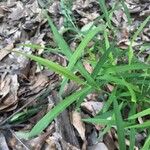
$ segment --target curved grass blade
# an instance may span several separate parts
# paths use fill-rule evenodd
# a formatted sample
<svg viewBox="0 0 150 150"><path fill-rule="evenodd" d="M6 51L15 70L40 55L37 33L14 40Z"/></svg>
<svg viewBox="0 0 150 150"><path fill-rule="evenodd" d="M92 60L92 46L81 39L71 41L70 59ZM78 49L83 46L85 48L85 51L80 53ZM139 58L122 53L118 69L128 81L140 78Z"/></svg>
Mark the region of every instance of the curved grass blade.
<svg viewBox="0 0 150 150"><path fill-rule="evenodd" d="M67 69L49 60L36 56L30 54L26 54L21 52L16 51L12 51L18 54L20 54L29 58L35 61L48 68L56 72L57 73L62 75L68 78L69 79L70 79L80 84L85 84L85 82L75 75L70 71Z"/></svg>
<svg viewBox="0 0 150 150"><path fill-rule="evenodd" d="M145 116L150 114L150 108L149 108L145 110L136 114L129 117L128 120L136 119L136 118Z"/></svg>
<svg viewBox="0 0 150 150"><path fill-rule="evenodd" d="M128 128L133 129L131 128L140 129L149 128L150 126L150 121L147 121L141 124L138 124L130 126L125 127Z"/></svg>
<svg viewBox="0 0 150 150"><path fill-rule="evenodd" d="M50 26L54 36L55 41L59 47L62 51L62 52L68 59L70 61L73 53L72 52L68 45L61 34L58 31L51 19L48 15L47 12L44 12L45 15L48 21L49 26ZM81 62L77 62L77 65L78 69L82 75L84 78L85 76L86 81L92 86L95 85L93 86L98 86L97 84L90 75L85 69L82 64Z"/></svg>
<svg viewBox="0 0 150 150"><path fill-rule="evenodd" d="M96 34L104 30L104 28L100 26L98 27L97 27L89 31L85 37L81 42L78 47L77 47L75 51L71 57L68 65L68 69L71 70L72 70L75 65L80 57L81 57L84 50L88 44L93 38ZM61 90L61 92L63 88L64 90L64 86L66 85L67 82L67 80L65 77L62 83Z"/></svg>
<svg viewBox="0 0 150 150"><path fill-rule="evenodd" d="M121 79L117 77L112 76L107 74L105 74L105 75L100 77L99 79L104 80L111 82L114 82L119 85L123 85L123 86L127 87L127 88L129 91L131 96L131 100L132 102L136 102L136 95L134 91L135 90L137 90L134 85L131 84L125 81L123 78Z"/></svg>
<svg viewBox="0 0 150 150"><path fill-rule="evenodd" d="M143 29L150 20L150 16L149 16L144 20L143 24L142 22L140 26L133 36L131 40L131 42L129 46L129 57L128 55L129 59L129 63L130 65L133 57L133 48L132 47L133 43L141 32L142 32Z"/></svg>
<svg viewBox="0 0 150 150"><path fill-rule="evenodd" d="M109 55L114 48L114 45L111 45L105 52L99 60L96 65L92 73L92 77L95 78L96 78L96 77L98 74L100 70L100 68L101 70L103 66L108 60Z"/></svg>
<svg viewBox="0 0 150 150"><path fill-rule="evenodd" d="M100 7L103 13L105 18L108 23L108 25L111 29L112 27L111 21L109 17L109 13L106 6L105 1L106 0L98 0Z"/></svg>
<svg viewBox="0 0 150 150"><path fill-rule="evenodd" d="M61 101L60 103L51 110L39 121L38 122L33 128L29 134L29 137L33 137L41 133L53 120L54 119L69 106L74 102L80 97L84 94L88 92L89 91L91 87L87 87L83 89L79 91L78 91L70 96Z"/></svg>
<svg viewBox="0 0 150 150"><path fill-rule="evenodd" d="M125 65L113 66L105 69L106 71L106 73L120 73L133 70L138 70L149 69L150 67L150 65L149 65L142 63L134 63L136 64L132 64L128 65L130 64Z"/></svg>
<svg viewBox="0 0 150 150"><path fill-rule="evenodd" d="M124 1L125 0L121 0L121 3L124 9L124 11L126 15L128 20L128 24L131 24L131 18L128 7L127 6Z"/></svg>
<svg viewBox="0 0 150 150"><path fill-rule="evenodd" d="M150 135L149 135L144 144L144 145L141 150L149 150L150 148Z"/></svg>
<svg viewBox="0 0 150 150"><path fill-rule="evenodd" d="M82 119L82 121L95 124L104 125L110 125L111 126L115 125L115 121L114 120L110 120L97 118L90 118L86 119Z"/></svg>

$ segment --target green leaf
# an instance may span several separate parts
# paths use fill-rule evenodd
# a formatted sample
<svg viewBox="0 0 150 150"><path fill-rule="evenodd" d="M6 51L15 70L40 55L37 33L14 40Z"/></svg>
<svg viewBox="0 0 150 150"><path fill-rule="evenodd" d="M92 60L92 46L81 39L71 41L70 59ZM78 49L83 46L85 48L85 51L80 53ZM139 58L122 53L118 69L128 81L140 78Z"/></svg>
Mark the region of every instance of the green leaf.
<svg viewBox="0 0 150 150"><path fill-rule="evenodd" d="M150 114L150 108L149 108L145 110L136 114L129 117L128 120L136 119L136 118L145 116Z"/></svg>
<svg viewBox="0 0 150 150"><path fill-rule="evenodd" d="M44 13L48 21L50 27L51 27L54 37L55 41L59 47L62 51L63 54L67 57L70 62L72 60L69 58L71 58L73 53L72 52L68 45L61 34L59 33L57 29L53 23L51 19L48 15L46 11L45 13ZM92 86L97 86L95 87L99 86L97 84L90 75L85 69L82 64L81 62L77 62L77 67L80 72L81 73L84 78L85 76L86 81ZM63 91L63 88L62 89Z"/></svg>
<svg viewBox="0 0 150 150"><path fill-rule="evenodd" d="M144 144L144 145L141 150L149 150L150 148L150 136L149 134L148 138L147 138L145 143Z"/></svg>
<svg viewBox="0 0 150 150"><path fill-rule="evenodd" d="M134 150L135 141L135 137L136 133L134 129L131 129L130 132L130 143L129 150Z"/></svg>
<svg viewBox="0 0 150 150"><path fill-rule="evenodd" d="M134 41L136 40L138 36L142 31L143 29L150 20L150 16L149 16L143 21L145 22L141 23L140 27L138 29L134 34L131 40L131 42L129 46L129 63L130 65L133 57L133 50L132 46Z"/></svg>
<svg viewBox="0 0 150 150"><path fill-rule="evenodd" d="M110 120L97 118L89 118L87 119L81 119L85 122L87 122L95 124L104 125L115 125L115 121L114 120Z"/></svg>
<svg viewBox="0 0 150 150"><path fill-rule="evenodd" d="M124 65L114 66L108 68L108 65L107 68L105 69L106 73L120 73L133 70L138 70L149 69L150 67L150 65L149 65L142 63L136 63L132 64L128 65L129 64Z"/></svg>
<svg viewBox="0 0 150 150"><path fill-rule="evenodd" d="M105 30L104 29L104 28L100 26L98 27L97 27L89 31L85 37L81 42L78 47L77 47L75 51L71 57L68 65L68 69L71 70L72 70L80 57L81 57L84 50L88 44L93 38L95 35L101 31ZM62 85L61 89L64 89L65 83L66 85L67 80L65 77L62 83L63 87ZM96 84L93 85L97 86Z"/></svg>
<svg viewBox="0 0 150 150"><path fill-rule="evenodd" d="M113 52L114 46L113 45L109 47L102 56L97 63L92 73L92 77L95 78L96 78L96 77L102 68L103 66L108 60L109 55L112 50Z"/></svg>
<svg viewBox="0 0 150 150"><path fill-rule="evenodd" d="M145 128L150 127L150 121L148 121L141 124L138 124L126 127L127 128L133 129L132 128L138 129L143 128L141 129Z"/></svg>
<svg viewBox="0 0 150 150"><path fill-rule="evenodd" d="M111 21L109 17L109 13L106 6L105 1L106 0L98 0L101 10L103 13L107 22L109 27L112 28L112 26Z"/></svg>
<svg viewBox="0 0 150 150"><path fill-rule="evenodd" d="M122 3L123 8L128 20L128 23L131 24L131 18L129 10L127 6L124 1L125 0L121 0L121 5Z"/></svg>
<svg viewBox="0 0 150 150"><path fill-rule="evenodd" d="M80 97L84 94L88 92L89 91L91 87L87 87L83 89L79 91L78 91L75 93L71 95L63 100L56 106L51 110L39 121L38 122L33 128L29 134L29 137L33 137L41 133L53 120L54 119L69 106L74 102Z"/></svg>
<svg viewBox="0 0 150 150"><path fill-rule="evenodd" d="M98 78L101 80L105 80L110 82L114 82L119 85L123 85L123 86L127 87L127 88L129 91L131 96L131 100L132 102L136 102L136 95L134 91L135 89L136 91L136 87L133 85L125 81L123 78L121 79L117 77L112 76L107 74L104 75Z"/></svg>
<svg viewBox="0 0 150 150"><path fill-rule="evenodd" d="M78 47L77 47L75 51L71 57L70 59L71 61L69 63L68 68L70 69L74 68L73 67L76 63L80 57L81 57L84 50L87 46L89 42L93 39L94 36L100 32L104 31L105 27L106 26L99 26L89 31L85 37L81 42Z"/></svg>
<svg viewBox="0 0 150 150"><path fill-rule="evenodd" d="M67 69L49 60L36 56L29 54L22 53L17 51L12 51L18 54L20 54L29 58L35 61L48 68L56 72L57 73L58 73L68 78L69 79L73 80L78 83L81 84L85 84L85 82L75 75L70 71Z"/></svg>
<svg viewBox="0 0 150 150"><path fill-rule="evenodd" d="M120 150L126 150L125 137L124 129L124 125L120 110L119 111L119 106L117 101L116 98L113 102L114 111L115 115L115 119L117 128L117 133L118 137L119 145Z"/></svg>

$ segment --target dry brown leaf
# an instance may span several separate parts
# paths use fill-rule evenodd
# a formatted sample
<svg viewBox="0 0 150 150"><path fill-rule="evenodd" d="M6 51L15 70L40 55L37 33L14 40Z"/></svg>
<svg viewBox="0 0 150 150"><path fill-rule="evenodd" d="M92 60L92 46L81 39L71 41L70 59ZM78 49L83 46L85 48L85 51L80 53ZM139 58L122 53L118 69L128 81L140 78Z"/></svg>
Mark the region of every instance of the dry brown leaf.
<svg viewBox="0 0 150 150"><path fill-rule="evenodd" d="M85 135L85 125L81 120L81 114L79 112L75 111L73 111L72 114L72 123L75 128L78 132L84 142L86 140Z"/></svg>
<svg viewBox="0 0 150 150"><path fill-rule="evenodd" d="M12 20L12 21L16 21L20 19L24 16L24 10L23 3L19 1L18 0L16 7L17 8L12 8L12 12L9 16L8 18Z"/></svg>
<svg viewBox="0 0 150 150"><path fill-rule="evenodd" d="M98 143L92 146L90 146L89 145L88 150L108 150L108 149L105 144L101 142L102 143Z"/></svg>
<svg viewBox="0 0 150 150"><path fill-rule="evenodd" d="M82 108L87 110L88 111L94 116L103 108L103 103L101 102L90 101L88 102L83 102L81 105Z"/></svg>
<svg viewBox="0 0 150 150"><path fill-rule="evenodd" d="M14 110L17 106L18 99L17 94L19 86L18 79L17 75L8 75L6 78L6 82L4 79L5 83L4 84L2 83L3 85L0 86L4 88L0 91L2 95L3 93L2 98L0 104L0 111L6 111L4 112L11 111L13 107Z"/></svg>
<svg viewBox="0 0 150 150"><path fill-rule="evenodd" d="M93 69L91 65L87 62L83 62L83 64L86 70L90 73L92 73Z"/></svg>
<svg viewBox="0 0 150 150"><path fill-rule="evenodd" d="M10 53L10 52L14 47L13 43L6 46L6 47L0 50L0 61Z"/></svg>
<svg viewBox="0 0 150 150"><path fill-rule="evenodd" d="M3 134L1 132L0 137L0 150L9 150L8 146L6 142L6 140Z"/></svg>

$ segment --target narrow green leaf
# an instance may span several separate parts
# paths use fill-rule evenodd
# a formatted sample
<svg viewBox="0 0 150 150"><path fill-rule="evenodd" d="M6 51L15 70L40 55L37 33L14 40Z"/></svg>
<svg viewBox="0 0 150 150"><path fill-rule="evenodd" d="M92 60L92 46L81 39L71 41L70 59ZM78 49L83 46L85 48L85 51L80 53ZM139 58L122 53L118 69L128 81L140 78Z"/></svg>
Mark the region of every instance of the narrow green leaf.
<svg viewBox="0 0 150 150"><path fill-rule="evenodd" d="M149 150L150 148L150 135L149 135L144 144L144 145L141 150Z"/></svg>
<svg viewBox="0 0 150 150"><path fill-rule="evenodd" d="M87 46L89 42L93 39L94 36L100 32L103 32L105 28L105 26L99 26L89 31L85 37L81 42L78 47L77 47L75 51L71 57L70 59L71 61L69 63L68 68L70 69L74 68L73 67L76 63L80 57L81 57L84 50Z"/></svg>
<svg viewBox="0 0 150 150"><path fill-rule="evenodd" d="M129 64L131 65L126 64L126 65L113 66L105 69L106 71L106 73L120 73L133 70L138 70L149 69L150 67L150 65L149 65L142 63L135 63L133 64Z"/></svg>
<svg viewBox="0 0 150 150"><path fill-rule="evenodd" d="M150 16L149 16L143 21L145 22L141 23L140 27L138 29L134 34L131 40L131 42L129 46L129 63L130 65L133 57L133 50L132 46L134 41L136 40L138 36L142 31L143 29L150 20Z"/></svg>
<svg viewBox="0 0 150 150"><path fill-rule="evenodd" d="M119 106L117 100L114 100L113 102L114 108L115 118L117 129L117 133L118 137L119 145L120 150L126 150L125 137L124 129L124 125L120 110L119 111Z"/></svg>
<svg viewBox="0 0 150 150"><path fill-rule="evenodd" d="M131 100L132 102L136 102L136 95L134 91L135 89L136 91L136 87L133 85L125 81L123 78L121 79L117 77L112 76L107 74L105 74L105 75L98 78L101 80L105 80L110 82L114 82L119 85L123 85L123 86L127 87L127 88L129 91L131 96Z"/></svg>
<svg viewBox="0 0 150 150"><path fill-rule="evenodd" d="M81 96L85 93L89 91L91 87L87 87L83 89L79 91L78 91L75 93L71 95L63 100L56 106L51 110L40 120L38 122L33 128L29 134L29 137L33 137L41 133L53 120L54 119L69 106L74 102Z"/></svg>
<svg viewBox="0 0 150 150"><path fill-rule="evenodd" d="M70 61L68 65L68 69L71 70L75 67L74 66L77 62L80 57L81 57L84 50L88 44L93 38L98 32L99 34L99 32L104 30L104 28L100 26L101 27L97 27L89 31L85 37L81 42L77 48L76 49L72 56L71 55ZM65 77L64 80L63 80L61 89L64 89L65 84L67 83L67 79Z"/></svg>
<svg viewBox="0 0 150 150"><path fill-rule="evenodd" d="M100 7L104 15L107 22L108 22L108 26L111 28L112 28L111 21L109 17L109 13L106 6L105 1L106 0L98 0Z"/></svg>
<svg viewBox="0 0 150 150"><path fill-rule="evenodd" d="M67 57L69 61L73 61L69 58L71 58L73 53L72 52L68 45L61 34L59 33L57 29L53 23L51 19L48 15L46 11L45 13L44 13L48 21L50 27L51 27L54 37L55 41L59 47L62 51L63 54ZM97 84L87 71L86 71L81 62L77 62L77 67L82 75L86 79L88 83L92 86L94 85L95 87L99 86ZM62 89L63 91L63 88Z"/></svg>
<svg viewBox="0 0 150 150"><path fill-rule="evenodd" d="M128 23L131 24L131 18L128 7L126 6L128 5L126 5L124 0L121 0L121 5L122 3L123 8L128 20Z"/></svg>
<svg viewBox="0 0 150 150"><path fill-rule="evenodd" d="M103 125L111 125L111 126L115 125L115 121L114 120L110 120L97 118L90 118L86 119L81 119L85 122L96 124Z"/></svg>
<svg viewBox="0 0 150 150"><path fill-rule="evenodd" d="M49 60L36 56L29 54L22 53L17 51L14 51L15 53L20 54L29 58L35 61L36 61L42 65L56 72L57 73L58 73L68 78L69 79L73 80L78 83L81 84L85 84L85 82L75 75L70 71L67 69Z"/></svg>
<svg viewBox="0 0 150 150"><path fill-rule="evenodd" d="M129 117L128 120L137 119L135 118L142 117L148 115L150 115L150 108L149 108L145 110L136 114Z"/></svg>
<svg viewBox="0 0 150 150"><path fill-rule="evenodd" d="M126 127L127 128L133 129L132 128L138 129L142 128L143 129L149 127L150 127L150 121L148 121L141 124L138 124Z"/></svg>
<svg viewBox="0 0 150 150"><path fill-rule="evenodd" d="M95 78L96 78L96 77L98 74L100 70L100 68L101 70L103 66L108 60L109 55L112 50L113 52L114 46L113 45L109 47L102 56L97 63L92 73L92 77Z"/></svg>
<svg viewBox="0 0 150 150"><path fill-rule="evenodd" d="M130 129L130 143L129 150L134 150L135 140L135 136L136 134L135 129Z"/></svg>

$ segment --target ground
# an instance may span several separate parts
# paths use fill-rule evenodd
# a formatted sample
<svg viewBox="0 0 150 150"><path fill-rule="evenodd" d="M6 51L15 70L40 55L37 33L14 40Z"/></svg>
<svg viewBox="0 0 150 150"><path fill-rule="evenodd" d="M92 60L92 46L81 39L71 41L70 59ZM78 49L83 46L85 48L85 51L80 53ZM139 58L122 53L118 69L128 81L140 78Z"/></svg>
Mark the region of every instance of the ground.
<svg viewBox="0 0 150 150"><path fill-rule="evenodd" d="M0 2L0 131L0 149L5 150L10 149L17 150L21 149L72 150L85 149L94 150L113 150L117 149L124 150L124 148L119 148L121 140L119 138L123 138L127 148L141 149L149 146L149 123L148 121L150 112L149 107L150 94L149 70L150 56L150 4L149 0L74 0L54 0L24 0L20 1L14 0L4 0ZM53 113L41 121L36 134L32 129L39 120L45 116L48 112ZM123 122L127 121L128 124L123 137L118 134L124 132L117 121ZM102 117L100 122L96 120L85 120L88 118L93 118L103 114L107 114ZM133 123L127 120L130 115L134 115L138 114ZM32 55L40 56L51 62L48 63ZM71 80L67 84L63 84L66 77ZM115 123L110 122L106 118L111 115L112 121L116 121ZM30 131L36 135L28 137ZM145 130L141 130L141 124L143 124ZM144 114L139 114L140 110ZM109 51L114 48L113 52ZM118 98L115 102L114 98ZM132 135L135 140L132 140ZM124 65L123 67L117 65Z"/></svg>

